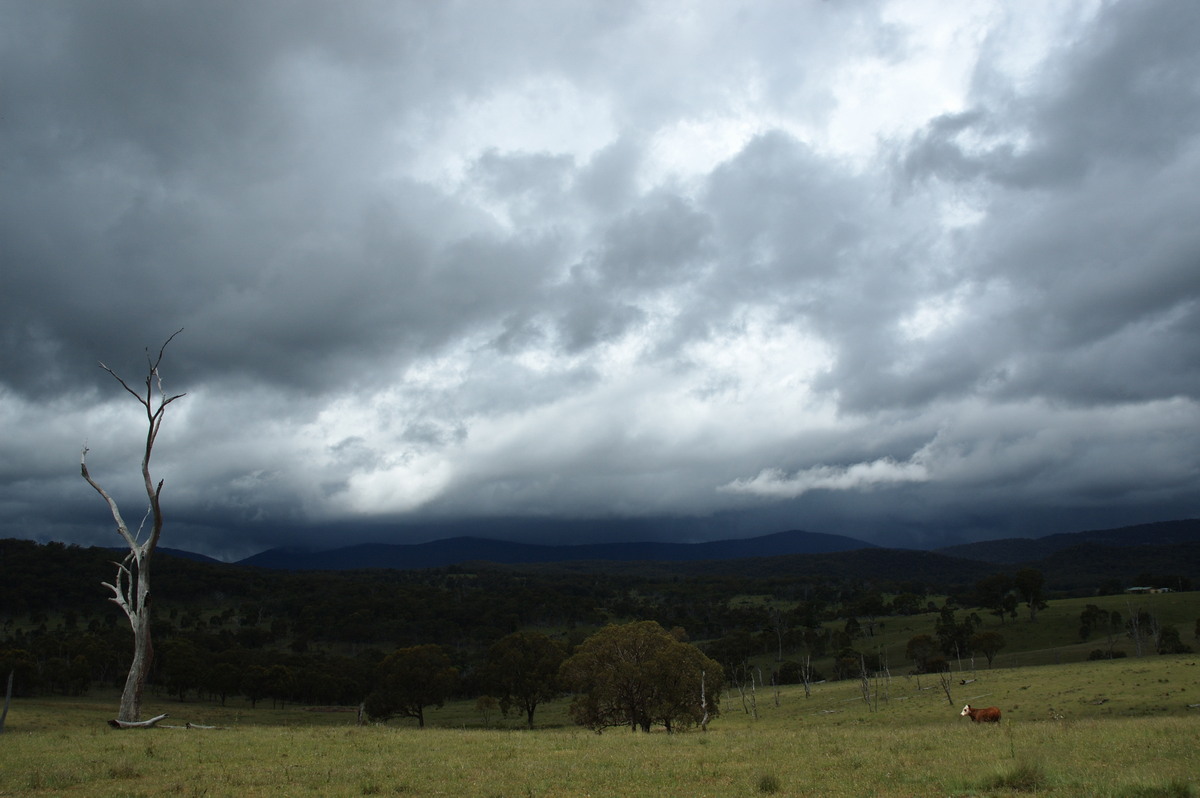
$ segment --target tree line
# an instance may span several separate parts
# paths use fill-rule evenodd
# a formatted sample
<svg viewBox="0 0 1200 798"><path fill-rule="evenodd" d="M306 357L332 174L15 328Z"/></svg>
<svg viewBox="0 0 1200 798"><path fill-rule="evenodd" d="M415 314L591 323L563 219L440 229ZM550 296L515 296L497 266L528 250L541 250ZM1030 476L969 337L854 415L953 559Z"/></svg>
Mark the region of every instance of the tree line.
<svg viewBox="0 0 1200 798"><path fill-rule="evenodd" d="M830 581L648 575L558 572L552 569L452 568L415 572L283 573L161 557L156 563L159 588L153 612L156 654L148 678L152 690L185 701L199 696L222 702L239 695L253 704L362 705L371 717L413 717L422 723L424 709L451 698L491 697L504 712L522 714L529 721L548 693L592 696L571 709L577 722L602 728L614 720L617 701L593 695L581 664L562 670L569 659L600 644L588 642L608 628L649 622L687 648L693 676L684 694L690 715L671 716L667 698L652 699L658 709L624 713L618 725L698 725L700 675L714 717L723 689L741 689L754 682L807 683L823 678L855 678L884 666L869 642L890 617L934 611L933 629L911 641L906 653L914 671L935 673L955 658L979 654L991 660L1004 646L1004 625L1035 621L1049 596L1037 574L991 574L947 596L917 582ZM117 685L128 667L132 638L100 586L113 557L111 550L0 540L0 554L11 577L0 586L0 675L14 671L17 695L38 692L81 694L95 685ZM1146 653L1186 649L1180 631L1146 616L1118 617L1095 609L1080 617L1080 640L1095 639L1107 655L1118 640L1131 641ZM436 701L414 704L402 686L433 684ZM1000 628L983 628L983 616L996 616ZM667 683L685 683L677 672Z"/></svg>

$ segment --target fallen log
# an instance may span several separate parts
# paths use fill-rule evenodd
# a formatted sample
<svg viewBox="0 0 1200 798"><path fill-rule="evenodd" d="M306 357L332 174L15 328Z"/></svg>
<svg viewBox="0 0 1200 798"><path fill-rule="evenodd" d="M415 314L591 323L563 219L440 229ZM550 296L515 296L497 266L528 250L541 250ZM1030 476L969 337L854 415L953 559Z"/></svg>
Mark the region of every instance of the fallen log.
<svg viewBox="0 0 1200 798"><path fill-rule="evenodd" d="M113 728L121 729L134 728L149 728L154 726L169 715L166 713L157 716L144 721L137 721L135 722L112 719L108 721L108 725Z"/></svg>

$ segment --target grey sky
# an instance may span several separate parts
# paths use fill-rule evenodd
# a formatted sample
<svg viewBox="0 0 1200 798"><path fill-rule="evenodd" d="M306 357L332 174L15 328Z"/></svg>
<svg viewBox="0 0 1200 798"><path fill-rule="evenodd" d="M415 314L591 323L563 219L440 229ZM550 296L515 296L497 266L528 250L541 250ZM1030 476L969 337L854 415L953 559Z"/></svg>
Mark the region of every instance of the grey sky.
<svg viewBox="0 0 1200 798"><path fill-rule="evenodd" d="M692 518L710 538L801 528L905 545L1107 526L1200 515L1200 5L1162 0L1030 2L346 2L39 2L0 0L0 421L0 536L116 543L104 507L77 474L78 451L86 440L92 474L137 510L138 407L95 362L141 380L144 353L182 326L163 367L168 390L189 395L170 407L154 462L169 516L166 544L235 558L272 545L410 539L404 524L459 519L573 519Z"/></svg>

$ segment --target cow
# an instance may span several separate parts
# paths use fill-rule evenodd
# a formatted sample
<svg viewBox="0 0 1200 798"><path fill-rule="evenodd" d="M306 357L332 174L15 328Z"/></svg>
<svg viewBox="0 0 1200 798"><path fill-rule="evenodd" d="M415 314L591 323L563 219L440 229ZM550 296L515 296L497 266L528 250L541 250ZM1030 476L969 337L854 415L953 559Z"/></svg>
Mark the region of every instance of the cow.
<svg viewBox="0 0 1200 798"><path fill-rule="evenodd" d="M969 716L973 722L998 723L1001 719L1001 711L998 707L974 708L967 704L963 709L959 716Z"/></svg>

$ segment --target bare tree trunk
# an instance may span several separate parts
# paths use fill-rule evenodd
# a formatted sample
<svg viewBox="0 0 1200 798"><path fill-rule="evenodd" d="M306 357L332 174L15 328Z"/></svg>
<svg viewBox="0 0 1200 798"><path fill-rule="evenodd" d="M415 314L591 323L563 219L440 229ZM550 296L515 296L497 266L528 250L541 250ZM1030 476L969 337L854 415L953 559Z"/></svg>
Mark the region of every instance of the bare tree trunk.
<svg viewBox="0 0 1200 798"><path fill-rule="evenodd" d="M776 662L783 662L783 639L786 622L782 612L779 611L777 607L771 610L771 622L777 638L777 645Z"/></svg>
<svg viewBox="0 0 1200 798"><path fill-rule="evenodd" d="M1143 654L1141 624L1141 615L1140 606L1136 611L1131 607L1127 600L1127 607L1129 611L1129 635L1133 640L1135 648L1135 656L1141 658Z"/></svg>
<svg viewBox="0 0 1200 798"><path fill-rule="evenodd" d="M951 684L951 678L948 671L939 671L939 682L946 695L948 702L951 706L954 706L954 700L953 700L950 688Z"/></svg>
<svg viewBox="0 0 1200 798"><path fill-rule="evenodd" d="M14 675L14 671L10 670L7 681L6 695L3 710L0 714L0 733L3 733L6 719L11 700Z"/></svg>
<svg viewBox="0 0 1200 798"><path fill-rule="evenodd" d="M871 689L869 677L865 667L865 657L860 654L860 687L864 701L870 709L872 707L871 696Z"/></svg>
<svg viewBox="0 0 1200 798"><path fill-rule="evenodd" d="M145 381L145 395L135 391L109 367L102 363L101 367L116 379L145 409L148 426L141 467L143 481L149 504L146 515L136 531L131 531L122 516L114 498L91 477L86 462L87 446L81 452L81 476L107 503L120 535L130 549L123 563L118 563L115 583L102 583L115 594L110 599L124 611L130 623L134 638L134 653L122 695L117 724L137 724L140 719L142 694L153 656L150 628L150 561L161 534L163 522L160 500L163 482L153 483L149 468L153 448L167 405L185 394L167 396L163 390L162 380L158 370L166 347L180 331L176 331L160 348L157 358L152 360L147 349L148 372ZM152 523L145 540L139 540L147 519ZM156 388L158 396L157 407L154 401Z"/></svg>

